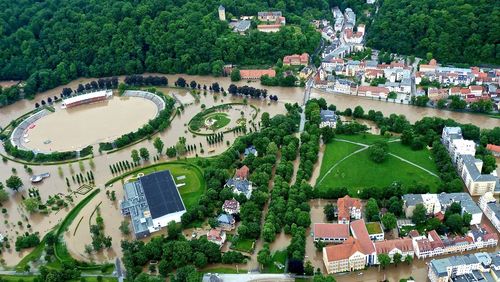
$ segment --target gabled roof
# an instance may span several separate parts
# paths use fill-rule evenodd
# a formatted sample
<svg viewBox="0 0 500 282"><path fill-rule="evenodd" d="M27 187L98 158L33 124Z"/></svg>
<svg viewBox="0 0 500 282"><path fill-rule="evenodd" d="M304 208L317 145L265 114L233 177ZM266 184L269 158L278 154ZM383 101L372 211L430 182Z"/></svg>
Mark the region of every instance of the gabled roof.
<svg viewBox="0 0 500 282"><path fill-rule="evenodd" d="M238 201L234 199L230 199L232 200L225 200L224 204L223 205L223 209L227 209L236 211L239 207L240 205Z"/></svg>
<svg viewBox="0 0 500 282"><path fill-rule="evenodd" d="M240 168L236 170L235 177L242 179L247 179L249 175L249 168L245 165Z"/></svg>
<svg viewBox="0 0 500 282"><path fill-rule="evenodd" d="M359 199L355 198L351 198L350 196L346 195L346 196L337 200L338 214L339 219L341 219L345 218L349 220L350 218L350 209L352 208L361 209L361 202Z"/></svg>
<svg viewBox="0 0 500 282"><path fill-rule="evenodd" d="M329 261L336 261L343 260L347 259L357 252L363 253L360 246L359 241L351 237L349 237L345 242L339 245L333 245L325 247L324 250L326 253L328 262Z"/></svg>
<svg viewBox="0 0 500 282"><path fill-rule="evenodd" d="M404 238L400 238L391 240L387 240L374 243L377 253L378 254L384 253L386 254L392 251L392 250L397 249L403 252L406 252L414 250L413 249L412 239L406 237Z"/></svg>
<svg viewBox="0 0 500 282"><path fill-rule="evenodd" d="M218 216L217 221L222 224L234 224L235 221L233 216L228 214L223 213Z"/></svg>
<svg viewBox="0 0 500 282"><path fill-rule="evenodd" d="M326 238L348 238L349 236L349 228L347 224L322 223L315 223L314 226L314 235L315 237Z"/></svg>
<svg viewBox="0 0 500 282"><path fill-rule="evenodd" d="M486 149L493 152L500 153L500 146L492 144L487 144Z"/></svg>
<svg viewBox="0 0 500 282"><path fill-rule="evenodd" d="M362 252L365 254L370 254L375 252L375 248L369 236L369 234L366 227L365 222L363 219L359 219L361 220L356 220L352 222L351 222L350 226L354 237L358 240L356 240L360 244Z"/></svg>

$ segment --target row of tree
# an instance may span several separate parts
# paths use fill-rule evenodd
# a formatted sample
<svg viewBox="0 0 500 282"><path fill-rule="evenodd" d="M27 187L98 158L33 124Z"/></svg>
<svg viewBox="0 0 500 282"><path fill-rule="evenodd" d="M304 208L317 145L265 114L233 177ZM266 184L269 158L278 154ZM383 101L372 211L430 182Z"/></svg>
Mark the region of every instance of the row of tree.
<svg viewBox="0 0 500 282"><path fill-rule="evenodd" d="M168 85L168 81L167 77L163 76L154 76L148 75L150 76L136 75L125 76L124 82L126 85L139 86L166 86Z"/></svg>

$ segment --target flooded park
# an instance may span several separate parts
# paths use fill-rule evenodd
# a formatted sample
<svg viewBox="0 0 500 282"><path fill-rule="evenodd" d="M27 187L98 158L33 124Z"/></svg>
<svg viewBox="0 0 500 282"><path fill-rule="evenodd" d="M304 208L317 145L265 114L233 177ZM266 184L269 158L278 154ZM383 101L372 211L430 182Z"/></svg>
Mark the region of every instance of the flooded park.
<svg viewBox="0 0 500 282"><path fill-rule="evenodd" d="M46 152L57 151L70 151L78 150L87 146L97 144L100 142L109 142L124 134L135 130L139 128L149 120L155 117L158 112L156 105L149 100L136 97L115 97L107 100L92 104L81 105L77 107L62 109L56 104L55 107L55 112L45 116L35 122L25 131L23 146L38 151Z"/></svg>
<svg viewBox="0 0 500 282"><path fill-rule="evenodd" d="M241 133L231 132L224 134L224 142L209 144L206 137L189 132L189 123L195 115L206 109L223 104L240 103L226 115L232 122L218 129L225 130L233 126L244 115L247 128L255 126L257 131L261 113L268 112L271 116L285 113L284 103L302 103L304 88L263 87L258 81L239 81L234 84L240 86L247 85L268 90L268 95L278 95L278 102L261 99L248 99L244 105L244 97L220 94L215 95L209 92L205 95L202 91L195 99L187 88L157 87L164 95L184 97L190 101L173 119L169 128L143 141L112 153L99 152L96 143L112 140L121 135L138 129L157 114L157 107L149 100L133 97L121 98L117 94L108 101L84 105L69 109L57 108L55 112L37 121L35 126L29 130L25 147L43 151L61 151L74 150L94 144L94 158L81 163L31 166L32 172L27 171L23 164L8 160L0 163L0 181L4 181L13 174L17 174L25 185L17 192L7 190L13 197L2 206L9 211L1 216L6 224L0 225L0 234L8 236L12 246L18 235L27 231L45 234L57 225L84 196L74 193L79 186L73 182L67 185L66 178L71 179L77 173L93 172L96 187L102 190L80 212L74 221L64 233L69 252L77 259L100 262L113 261L116 256L121 256L120 240L126 238L119 232L119 226L123 218L120 213L119 201L123 196L122 186L118 183L112 188L104 188L104 184L117 175L110 171L109 166L118 162L131 159L131 151L145 147L153 156L147 161L141 161L140 165L145 166L155 163L152 157L157 157L157 163L175 159L156 153L152 140L158 136L164 143L166 148L175 146L181 137L186 138L186 145L202 144L204 151L189 152L185 157L210 157L224 152ZM329 103L336 105L338 109L353 108L360 104L366 111L373 109L387 114L404 114L412 123L426 116L435 116L454 119L459 122L476 124L482 128L492 128L500 125L500 120L481 115L446 111L430 108L422 108L390 102L383 102L354 96L340 95L313 90L310 98L323 98ZM356 273L334 276L339 281L378 281L386 277L390 282L412 276L418 281L425 281L427 268L424 260L416 260L411 266L402 264L397 267L391 266L385 271L373 268L363 271L363 276ZM34 109L35 103L60 94L64 87L77 88L78 84L91 82L95 78L83 78L37 95L34 100L22 100L0 109L0 127L5 127L9 122ZM43 203L55 195L74 195L73 201L67 207L44 214L27 212L21 203L30 187L37 187ZM89 225L95 220L96 206L104 216L105 235L113 237L112 248L91 255L85 252L85 245L91 244ZM210 85L216 81L226 90L232 82L228 77L193 76L187 75L166 75L171 86L181 76L188 82L193 80L202 85ZM311 236L307 236L306 254L314 266L324 270L321 254L316 252ZM311 204L311 222L324 222L323 207L327 200L315 200ZM11 249L1 254L6 266L15 266L29 250L19 253ZM280 233L271 247L272 251L283 250L290 242L289 236ZM29 183L32 174L50 173L50 177L37 184ZM319 160L313 172L312 185L319 174L324 146L321 146ZM115 190L117 200L111 201L105 191ZM373 133L379 133L375 125L367 123ZM248 125L254 115L253 126ZM5 153L1 147L0 153Z"/></svg>

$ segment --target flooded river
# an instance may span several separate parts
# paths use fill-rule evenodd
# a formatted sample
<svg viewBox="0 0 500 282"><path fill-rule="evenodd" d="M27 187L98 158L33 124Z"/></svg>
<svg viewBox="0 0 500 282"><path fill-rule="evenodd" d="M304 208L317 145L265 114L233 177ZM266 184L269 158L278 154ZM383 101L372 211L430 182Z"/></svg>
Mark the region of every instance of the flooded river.
<svg viewBox="0 0 500 282"><path fill-rule="evenodd" d="M108 166L121 161L130 160L131 150L146 147L151 154L151 158L157 154L152 141L157 135L163 140L166 148L174 146L181 136L187 138L186 144L199 144L197 152L188 153L187 157L216 155L228 149L227 140L231 144L240 135L233 133L224 134L224 142L213 145L208 144L205 137L190 134L186 127L193 116L199 112L203 103L206 108L219 104L230 102L242 102L244 98L201 93L199 102L186 106L184 111L175 117L169 128L147 140L112 154L100 153L94 148L94 169L84 160L84 171L93 170L96 186L103 188L104 183L114 176ZM8 209L8 214L3 217L9 224L0 226L0 233L8 235L13 247L15 237L26 229L17 225L18 221L32 224L31 232L45 233L57 224L82 197L75 198L75 202L66 209L46 215L29 214L21 207L22 195L26 196L26 190L32 186L29 180L30 175L21 164L10 161L0 163L0 181L4 182L15 171L25 185L18 193L7 191L12 194L11 200L3 206ZM426 115L449 117L461 122L470 122L485 128L489 128L500 125L500 120L478 115L456 113L369 100L353 96L344 96L318 92L314 90L311 97L322 97L340 109L362 105L365 110L372 109L382 111L386 116L392 113L405 114L410 121L415 121ZM141 110L134 110L127 103L119 104L124 106L115 112L103 112L104 116L99 119L90 113L99 108L98 104L88 105L74 109L80 117L77 122L81 124L92 123L96 126L103 126L107 123L113 124L114 128L119 128L118 132L109 132L105 128L98 129L101 133L90 131L90 139L67 141L67 146L82 146L138 128L156 113L144 105L137 105ZM122 219L117 206L109 201L102 191L76 219L83 217L82 224L76 232L83 240L76 242L74 234L76 227L74 223L65 235L66 239L75 245L69 249L78 258L89 258L83 251L84 245L90 242L88 234L89 214L100 201L106 227L106 234L113 235L113 249L90 257L97 261L111 260L115 254L120 255L119 245L120 235L117 229ZM31 166L34 174L49 172L51 176L36 186L39 190L42 201L46 201L48 197L59 193L66 194L78 188L71 180L72 176L81 171L76 163L71 165ZM258 99L248 99L248 103L258 108L257 122L263 112L269 112L271 116L285 112L284 103L301 103L303 96L303 88L262 87L258 82L249 82L251 86L268 89L268 94L278 95L280 100L276 103ZM24 100L0 109L0 126L5 126L12 120L33 109L35 103L60 94L63 87L76 88L79 83L87 83L95 79L83 78L38 95L34 101ZM401 265L388 274L405 278L407 274L424 273L425 278L426 266L417 262L410 267ZM373 269L364 272L364 277L356 274L338 276L338 281L374 281L383 276ZM208 85L217 80L225 90L231 83L231 79L182 75L189 82L193 80ZM3 253L2 257L9 266L15 265L23 256L13 251ZM46 141L48 137L56 144L55 134L50 135L38 134L33 130L30 144ZM273 251L281 249L290 241L283 233L272 247ZM187 96L188 89L160 88L166 95L183 92ZM311 182L313 184L322 163L318 162ZM180 75L167 75L171 86ZM174 160L163 155L158 155L160 161ZM143 166L155 163L150 160L140 162ZM65 177L70 178L71 188L66 186ZM315 255L311 254L309 259L317 265L316 259L312 259ZM237 85L245 85L248 81L239 81ZM72 132L66 133L61 130L61 134L72 135ZM311 248L308 237L307 250ZM117 184L117 192L121 189L121 185ZM40 136L36 142L34 136ZM318 267L322 268L322 264L318 262ZM199 151L202 145L204 152ZM311 217L315 216L311 210Z"/></svg>
<svg viewBox="0 0 500 282"><path fill-rule="evenodd" d="M328 93L314 88L311 93L311 98L323 98L330 104L336 105L338 109L343 110L347 108L353 109L358 105L362 106L365 111L366 112L371 109L382 112L386 117L392 113L405 115L408 120L413 123L425 117L433 117L450 118L458 122L467 124L470 123L483 128L491 128L500 126L500 119L491 118L485 115L448 111L425 107L418 107L410 105L374 100L369 98L350 95Z"/></svg>

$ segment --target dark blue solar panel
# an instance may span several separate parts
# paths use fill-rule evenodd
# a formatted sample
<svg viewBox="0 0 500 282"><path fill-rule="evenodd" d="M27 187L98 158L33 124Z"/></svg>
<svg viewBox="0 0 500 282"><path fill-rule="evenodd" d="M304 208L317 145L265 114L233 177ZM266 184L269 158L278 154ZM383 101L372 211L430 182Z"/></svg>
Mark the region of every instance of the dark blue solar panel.
<svg viewBox="0 0 500 282"><path fill-rule="evenodd" d="M151 214L153 219L161 217L167 214L185 210L182 200L169 170L167 170L147 175L140 178L140 181L144 191Z"/></svg>

